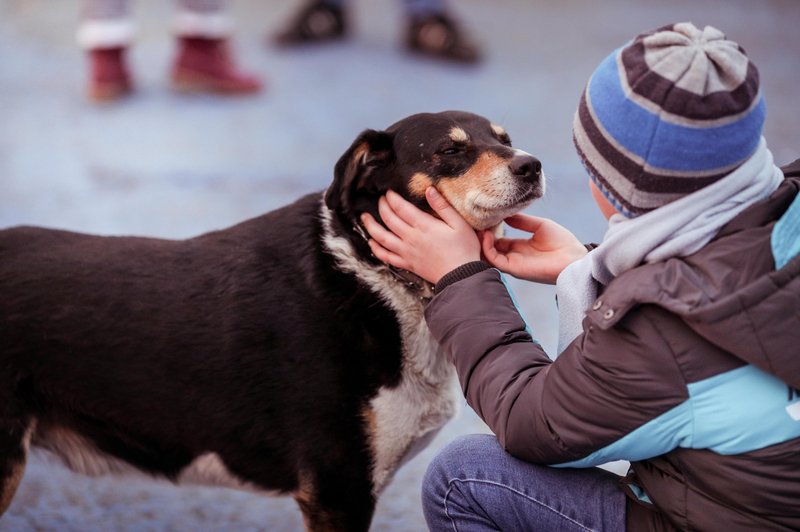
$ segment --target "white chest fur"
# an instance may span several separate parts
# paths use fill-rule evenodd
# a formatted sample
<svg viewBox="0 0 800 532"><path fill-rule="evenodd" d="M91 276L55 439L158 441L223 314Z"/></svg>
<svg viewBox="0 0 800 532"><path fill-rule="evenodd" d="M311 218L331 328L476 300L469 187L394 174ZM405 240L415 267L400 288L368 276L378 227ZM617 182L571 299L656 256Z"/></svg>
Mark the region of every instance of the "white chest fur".
<svg viewBox="0 0 800 532"><path fill-rule="evenodd" d="M425 323L423 303L382 266L374 266L360 260L347 240L332 233L330 225L330 212L322 202L321 211L324 230L323 241L326 248L334 257L340 269L353 274L378 295L396 312L401 335L403 362L400 383L393 388L383 387L372 400L364 414L369 429L374 460L373 469L373 485L376 496L388 484L397 468L421 450L444 424L457 413L459 393L457 388L454 369L441 351Z"/></svg>

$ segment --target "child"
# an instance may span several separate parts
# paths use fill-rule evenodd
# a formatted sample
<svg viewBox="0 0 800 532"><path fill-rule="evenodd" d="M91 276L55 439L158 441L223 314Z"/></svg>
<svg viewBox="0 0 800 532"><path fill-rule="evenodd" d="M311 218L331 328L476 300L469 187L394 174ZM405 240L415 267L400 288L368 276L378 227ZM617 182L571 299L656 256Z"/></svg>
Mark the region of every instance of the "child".
<svg viewBox="0 0 800 532"><path fill-rule="evenodd" d="M430 465L423 487L424 512L431 530L533 530L577 526L595 530L732 530L800 529L800 400L799 326L800 310L800 159L781 173L761 136L766 111L756 69L741 48L715 28L679 23L642 34L604 60L591 77L577 111L573 129L575 145L588 172L593 197L611 222L602 243L589 253L570 232L551 221L520 214L508 220L511 225L534 233L529 239L495 239L489 231L478 237L441 195L429 188L427 198L440 220L417 209L394 193L386 195L379 212L385 227L365 214L375 256L437 284L426 312L427 325L454 362L467 400L497 435L466 437L451 444ZM525 279L557 284L559 311L559 357L553 362L530 336L497 269ZM620 459L632 462L624 480L593 466Z"/></svg>

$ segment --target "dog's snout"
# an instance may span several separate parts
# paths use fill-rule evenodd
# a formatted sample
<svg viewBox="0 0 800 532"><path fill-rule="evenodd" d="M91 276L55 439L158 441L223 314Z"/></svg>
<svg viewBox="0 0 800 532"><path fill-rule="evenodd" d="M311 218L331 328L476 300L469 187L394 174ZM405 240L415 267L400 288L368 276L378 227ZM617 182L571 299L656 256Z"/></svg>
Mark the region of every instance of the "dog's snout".
<svg viewBox="0 0 800 532"><path fill-rule="evenodd" d="M541 174L541 162L533 156L525 154L527 155L515 155L508 166L514 175L526 180L535 180L539 178Z"/></svg>

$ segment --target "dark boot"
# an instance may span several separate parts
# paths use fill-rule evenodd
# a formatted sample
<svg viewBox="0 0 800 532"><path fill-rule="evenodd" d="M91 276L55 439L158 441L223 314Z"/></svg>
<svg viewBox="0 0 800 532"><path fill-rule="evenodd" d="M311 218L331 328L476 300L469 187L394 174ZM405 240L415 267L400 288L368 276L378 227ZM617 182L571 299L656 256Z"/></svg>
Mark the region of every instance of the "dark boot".
<svg viewBox="0 0 800 532"><path fill-rule="evenodd" d="M290 22L286 28L274 36L274 43L283 46L289 46L310 43L331 41L344 38L347 32L347 22L343 11L341 7L329 4L323 1L313 1L300 10Z"/></svg>
<svg viewBox="0 0 800 532"><path fill-rule="evenodd" d="M480 51L474 43L470 42L455 22L445 14L432 14L411 19L408 27L406 45L408 49L412 53L435 57L459 63L472 64L479 62L481 58Z"/></svg>
<svg viewBox="0 0 800 532"><path fill-rule="evenodd" d="M171 76L173 87L178 90L190 92L212 92L226 94L248 94L260 91L262 87L262 83L256 76L241 72L236 67L228 40L223 38L187 37L180 37L177 55L172 68Z"/></svg>
<svg viewBox="0 0 800 532"><path fill-rule="evenodd" d="M126 65L125 59L126 47L116 47L114 48L93 49L88 51L89 65L89 79L87 93L90 100L97 102L106 102L119 99L131 93L133 88L131 78Z"/></svg>

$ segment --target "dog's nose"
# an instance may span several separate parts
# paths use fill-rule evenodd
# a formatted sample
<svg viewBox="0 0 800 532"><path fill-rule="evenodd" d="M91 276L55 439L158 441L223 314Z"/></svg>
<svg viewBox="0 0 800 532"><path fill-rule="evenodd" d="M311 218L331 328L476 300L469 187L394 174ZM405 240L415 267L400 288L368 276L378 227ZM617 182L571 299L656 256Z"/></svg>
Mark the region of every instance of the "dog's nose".
<svg viewBox="0 0 800 532"><path fill-rule="evenodd" d="M540 177L541 173L541 162L533 156L525 154L527 155L515 155L508 166L513 174L527 181L534 181Z"/></svg>

